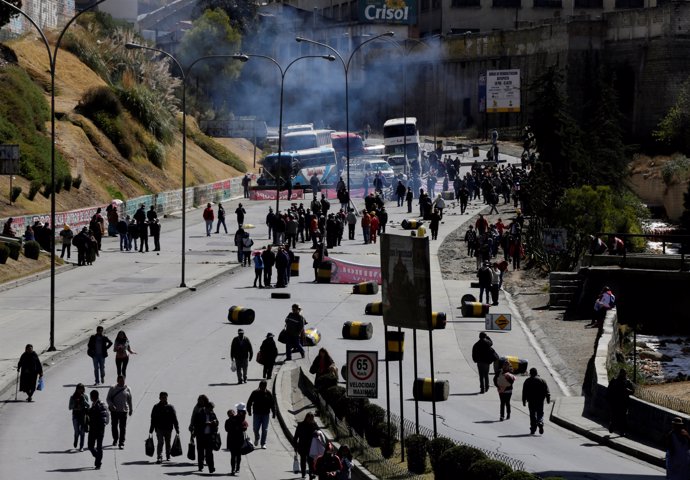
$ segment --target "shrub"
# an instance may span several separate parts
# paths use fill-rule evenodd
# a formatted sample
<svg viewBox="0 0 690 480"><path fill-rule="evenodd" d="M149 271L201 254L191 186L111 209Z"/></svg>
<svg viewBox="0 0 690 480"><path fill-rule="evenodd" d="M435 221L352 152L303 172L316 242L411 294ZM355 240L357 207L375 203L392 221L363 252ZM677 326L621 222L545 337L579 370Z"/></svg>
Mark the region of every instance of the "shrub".
<svg viewBox="0 0 690 480"><path fill-rule="evenodd" d="M100 86L89 89L84 93L77 106L78 111L89 118L94 119L94 116L99 113L105 113L112 117L118 117L122 112L122 106L116 94L108 86Z"/></svg>
<svg viewBox="0 0 690 480"><path fill-rule="evenodd" d="M344 397L346 393L346 389L344 387L336 385L337 386L332 386L324 390L319 392L327 404L331 405L335 404L340 398Z"/></svg>
<svg viewBox="0 0 690 480"><path fill-rule="evenodd" d="M431 440L427 445L427 451L428 451L432 468L435 472L438 460L443 453L447 450L455 446L455 443L451 440L445 437L438 437Z"/></svg>
<svg viewBox="0 0 690 480"><path fill-rule="evenodd" d="M506 475L512 472L512 468L508 465L500 461L489 459L474 462L468 471L468 480L501 480Z"/></svg>
<svg viewBox="0 0 690 480"><path fill-rule="evenodd" d="M152 164L159 168L163 168L165 160L165 149L162 144L156 141L151 142L147 143L146 148L147 157Z"/></svg>
<svg viewBox="0 0 690 480"><path fill-rule="evenodd" d="M5 264L9 256L10 251L9 250L5 243L0 243L0 264Z"/></svg>
<svg viewBox="0 0 690 480"><path fill-rule="evenodd" d="M405 443L407 454L408 470L413 473L422 474L425 472L426 468L427 446L429 439L423 435L413 434L405 439Z"/></svg>
<svg viewBox="0 0 690 480"><path fill-rule="evenodd" d="M30 187L28 195L28 200L33 201L36 195L40 190L42 186L42 182L38 180L32 180L30 184Z"/></svg>
<svg viewBox="0 0 690 480"><path fill-rule="evenodd" d="M25 242L24 247L24 256L30 259L38 260L41 248L38 242L32 240Z"/></svg>
<svg viewBox="0 0 690 480"><path fill-rule="evenodd" d="M481 450L464 445L453 447L445 451L439 458L434 471L436 480L454 480L458 478L464 478L467 474L470 467L475 463L488 458Z"/></svg>
<svg viewBox="0 0 690 480"><path fill-rule="evenodd" d="M17 242L12 242L7 244L7 245L9 249L9 257L13 259L14 260L18 260L21 250L21 245Z"/></svg>
<svg viewBox="0 0 690 480"><path fill-rule="evenodd" d="M501 480L540 480L540 477L537 476L528 472L522 471L514 471L504 476Z"/></svg>
<svg viewBox="0 0 690 480"><path fill-rule="evenodd" d="M71 188L73 183L73 179L71 175L72 174L67 173L63 178L63 187L66 191L70 191Z"/></svg>
<svg viewBox="0 0 690 480"><path fill-rule="evenodd" d="M366 426L365 409L369 404L369 400L366 398L348 398L347 406L345 408L345 417L349 425L360 435L364 435Z"/></svg>
<svg viewBox="0 0 690 480"><path fill-rule="evenodd" d="M247 167L237 156L215 140L201 132L196 126L187 121L187 136L191 138L195 143L207 153L222 162L230 166L243 173L247 171Z"/></svg>
<svg viewBox="0 0 690 480"><path fill-rule="evenodd" d="M52 185L50 182L45 184L43 189L41 192L41 193L45 198L49 198L52 192Z"/></svg>
<svg viewBox="0 0 690 480"><path fill-rule="evenodd" d="M121 88L118 90L119 98L123 106L127 108L132 115L136 118L161 142L168 144L173 143L176 126L175 118L173 115L160 100L159 96L145 85L140 84L136 84L128 88Z"/></svg>
<svg viewBox="0 0 690 480"><path fill-rule="evenodd" d="M364 416L366 420L365 432L365 438L372 447L380 447L380 438L379 431L376 427L381 423L385 423L387 419L387 413L385 409L375 404L369 404L364 409Z"/></svg>
<svg viewBox="0 0 690 480"><path fill-rule="evenodd" d="M55 185L55 190L56 194L59 194L62 189L63 184L64 180L61 176L60 178L56 178Z"/></svg>
<svg viewBox="0 0 690 480"><path fill-rule="evenodd" d="M79 173L76 178L74 178L72 182L72 186L77 189L79 189L81 185L82 181L82 177Z"/></svg>
<svg viewBox="0 0 690 480"><path fill-rule="evenodd" d="M391 458L394 453L397 442L397 427L393 424L390 425L390 436L388 433L388 424L384 422L378 424L375 428L379 430L380 446L381 453L384 458Z"/></svg>
<svg viewBox="0 0 690 480"><path fill-rule="evenodd" d="M16 202L22 191L22 188L18 186L14 186L11 191L11 202Z"/></svg>

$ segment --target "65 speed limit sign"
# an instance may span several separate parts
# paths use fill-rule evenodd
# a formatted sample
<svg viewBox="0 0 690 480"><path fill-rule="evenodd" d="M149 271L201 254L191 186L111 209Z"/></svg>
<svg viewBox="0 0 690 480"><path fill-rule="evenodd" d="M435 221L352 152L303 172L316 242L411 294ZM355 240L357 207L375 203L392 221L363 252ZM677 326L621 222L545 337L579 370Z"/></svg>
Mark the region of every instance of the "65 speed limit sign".
<svg viewBox="0 0 690 480"><path fill-rule="evenodd" d="M353 398L378 398L378 352L374 351L351 351L347 350L347 396Z"/></svg>

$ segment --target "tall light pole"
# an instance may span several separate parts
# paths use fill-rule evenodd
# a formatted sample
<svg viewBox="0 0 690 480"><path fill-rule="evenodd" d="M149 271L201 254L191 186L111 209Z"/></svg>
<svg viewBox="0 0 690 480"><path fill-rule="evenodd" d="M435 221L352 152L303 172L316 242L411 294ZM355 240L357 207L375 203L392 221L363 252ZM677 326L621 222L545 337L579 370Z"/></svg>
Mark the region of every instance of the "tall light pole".
<svg viewBox="0 0 690 480"><path fill-rule="evenodd" d="M350 63L357 51L366 44L383 37L393 37L395 32L389 31L368 39L355 47L346 62L339 52L331 46L324 43L302 37L296 37L296 42L303 42L321 46L331 50L340 60L343 66L345 74L345 93L346 127L346 150L347 172L347 186L348 194L350 191L350 140L349 135L350 131L349 126L349 97L348 76Z"/></svg>
<svg viewBox="0 0 690 480"><path fill-rule="evenodd" d="M230 54L223 54L203 56L196 59L185 70L173 55L163 50L143 45L132 43L126 43L125 48L129 50L147 50L162 54L170 59L177 67L182 77L182 112L183 116L182 133L183 137L182 142L182 213L181 218L182 222L181 235L181 278L180 287L185 289L186 285L185 281L186 227L186 80L193 67L199 62L211 59L232 59L235 57Z"/></svg>
<svg viewBox="0 0 690 480"><path fill-rule="evenodd" d="M293 60L284 68L279 64L277 60L272 57L266 55L237 53L232 57L246 63L251 57L262 58L270 61L279 69L281 77L280 96L279 119L279 132L278 155L278 173L276 177L276 215L279 211L280 181L281 177L280 173L281 169L282 143L283 104L284 88L284 82L286 74L291 66L300 60L308 58L321 58L332 62L336 58L332 55L308 55L299 57ZM288 181L292 181L291 180L288 174Z"/></svg>
<svg viewBox="0 0 690 480"><path fill-rule="evenodd" d="M67 30L76 19L85 12L94 8L107 0L98 0L86 7L69 20L61 31L55 44L54 50L51 51L50 44L40 26L30 16L14 5L4 0L0 0L4 5L9 7L25 17L37 30L47 50L49 61L51 81L51 208L50 221L53 231L50 244L51 248L50 291L50 335L48 351L55 351L55 276L55 220L56 208L55 149L55 80L57 55L63 38Z"/></svg>

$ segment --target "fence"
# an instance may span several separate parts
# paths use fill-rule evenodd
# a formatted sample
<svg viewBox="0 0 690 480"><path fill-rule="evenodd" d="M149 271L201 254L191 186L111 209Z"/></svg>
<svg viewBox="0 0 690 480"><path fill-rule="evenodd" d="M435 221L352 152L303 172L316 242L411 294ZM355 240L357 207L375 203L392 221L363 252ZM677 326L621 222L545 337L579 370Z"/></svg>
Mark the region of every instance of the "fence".
<svg viewBox="0 0 690 480"><path fill-rule="evenodd" d="M676 396L667 395L647 387L636 385L635 392L635 397L653 404L675 411L687 414L690 414L690 400L686 400Z"/></svg>

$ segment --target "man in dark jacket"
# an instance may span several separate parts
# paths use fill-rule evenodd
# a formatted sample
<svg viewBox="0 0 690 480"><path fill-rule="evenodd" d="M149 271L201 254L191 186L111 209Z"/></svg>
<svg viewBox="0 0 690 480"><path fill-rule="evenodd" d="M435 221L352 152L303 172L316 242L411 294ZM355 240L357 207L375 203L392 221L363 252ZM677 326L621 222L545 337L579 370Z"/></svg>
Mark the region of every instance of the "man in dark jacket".
<svg viewBox="0 0 690 480"><path fill-rule="evenodd" d="M287 286L287 282L286 271L289 267L289 256L284 250L282 246L279 246L276 255L276 259L277 281L276 288L284 288Z"/></svg>
<svg viewBox="0 0 690 480"><path fill-rule="evenodd" d="M96 333L90 337L87 347L87 355L91 357L93 361L95 381L95 386L100 383L104 383L105 373L105 359L108 354L108 349L112 346L112 342L107 336L103 335L103 327L98 325Z"/></svg>
<svg viewBox="0 0 690 480"><path fill-rule="evenodd" d="M538 374L537 369L533 367L529 370L530 377L524 382L523 387L522 398L523 406L527 405L529 410L530 420L530 433L533 435L538 427L540 435L544 433L544 399L550 404L550 392L547 384Z"/></svg>
<svg viewBox="0 0 690 480"><path fill-rule="evenodd" d="M103 440L106 425L109 423L109 414L107 406L99 399L99 393L97 389L90 392L90 398L92 403L88 414L89 422L88 447L95 459L95 469L100 469L103 455Z"/></svg>
<svg viewBox="0 0 690 480"><path fill-rule="evenodd" d="M129 216L127 216L126 219L122 218L118 221L117 226L117 231L120 237L120 249L121 251L125 250L129 251L131 248L131 241L128 234Z"/></svg>
<svg viewBox="0 0 690 480"><path fill-rule="evenodd" d="M484 393L488 391L489 387L489 374L490 366L498 356L493 348L493 342L485 332L481 332L479 335L479 340L473 345L472 352L472 358L475 363L477 363L480 383L480 393Z"/></svg>
<svg viewBox="0 0 690 480"><path fill-rule="evenodd" d="M485 292L486 299L485 303L491 303L490 299L490 295L492 283L492 273L488 262L484 262L478 271L477 274L479 286L479 302L483 302L482 301Z"/></svg>
<svg viewBox="0 0 690 480"><path fill-rule="evenodd" d="M286 318L285 323L285 329L287 334L286 345L286 360L291 361L292 352L293 348L301 353L302 359L306 355L301 344L301 337L306 323L307 323L301 313L301 308L299 304L293 304L292 309Z"/></svg>
<svg viewBox="0 0 690 480"><path fill-rule="evenodd" d="M272 246L268 245L265 250L261 254L264 265L264 288L271 288L272 271L276 260L275 254L272 250Z"/></svg>
<svg viewBox="0 0 690 480"><path fill-rule="evenodd" d="M146 222L146 218L145 205L141 204L139 209L135 213L133 218L136 221L140 237L139 252L144 252L144 247L146 252L150 251L149 250L148 241L148 228Z"/></svg>
<svg viewBox="0 0 690 480"><path fill-rule="evenodd" d="M159 402L153 408L151 414L151 420L149 434L152 434L155 430L157 438L157 463L162 463L162 454L163 442L165 442L166 460L170 460L171 438L173 427L179 436L179 425L174 406L168 403L168 395L166 391L159 394Z"/></svg>
<svg viewBox="0 0 690 480"><path fill-rule="evenodd" d="M253 429L255 437L255 445L259 445L259 439L262 450L266 448L266 442L270 413L275 419L275 404L273 396L271 392L267 390L267 380L261 380L258 388L252 392L247 402L247 414L252 417L252 408L254 409L253 416ZM258 435L261 430L261 436Z"/></svg>
<svg viewBox="0 0 690 480"><path fill-rule="evenodd" d="M627 415L629 398L634 392L634 387L631 381L627 377L627 371L621 367L617 376L610 381L607 390L607 398L610 410L610 417L609 432L613 433L614 430L618 430L621 434L621 436L625 436L627 428Z"/></svg>
<svg viewBox="0 0 690 480"><path fill-rule="evenodd" d="M240 226L241 228L244 223L244 222L246 211L243 206L242 203L239 203L238 207L235 211L238 224L239 228Z"/></svg>
<svg viewBox="0 0 690 480"><path fill-rule="evenodd" d="M239 328L237 337L232 340L230 353L231 361L235 361L238 384L245 383L247 382L247 372L248 364L251 360L253 356L253 352L251 342L244 335L244 330Z"/></svg>
<svg viewBox="0 0 690 480"><path fill-rule="evenodd" d="M154 243L154 247L153 251L160 251L160 237L161 227L158 219L156 217L149 225L150 233L153 239Z"/></svg>

